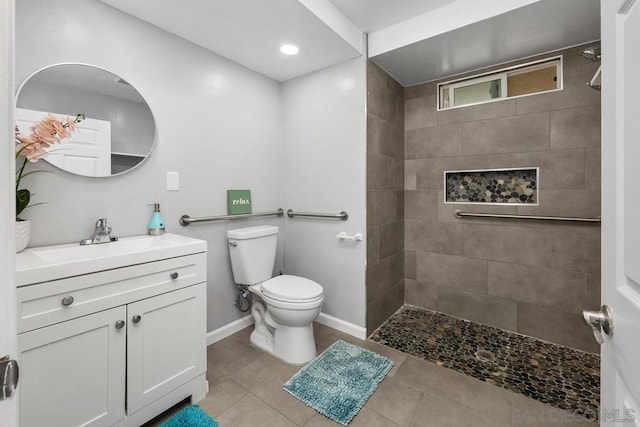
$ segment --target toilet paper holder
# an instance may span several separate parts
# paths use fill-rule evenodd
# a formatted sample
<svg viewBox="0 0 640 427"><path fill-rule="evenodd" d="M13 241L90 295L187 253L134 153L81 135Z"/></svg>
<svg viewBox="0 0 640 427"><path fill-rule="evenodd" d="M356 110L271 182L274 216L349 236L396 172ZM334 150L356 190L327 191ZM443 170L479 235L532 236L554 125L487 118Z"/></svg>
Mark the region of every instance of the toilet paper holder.
<svg viewBox="0 0 640 427"><path fill-rule="evenodd" d="M363 237L361 233L357 233L353 235L349 235L345 232L340 232L340 233L336 235L336 238L341 241L345 240L354 241L362 241Z"/></svg>

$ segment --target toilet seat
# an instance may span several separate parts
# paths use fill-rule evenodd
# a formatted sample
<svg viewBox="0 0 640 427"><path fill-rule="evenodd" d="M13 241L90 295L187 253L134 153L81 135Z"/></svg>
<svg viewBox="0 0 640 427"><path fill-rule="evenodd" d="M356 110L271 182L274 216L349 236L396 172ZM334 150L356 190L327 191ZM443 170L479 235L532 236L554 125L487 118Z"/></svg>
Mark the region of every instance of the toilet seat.
<svg viewBox="0 0 640 427"><path fill-rule="evenodd" d="M302 277L290 275L281 275L265 281L261 285L262 294L271 299L280 301L293 303L297 302L302 303L307 303L317 301L323 299L323 289L321 285L311 280Z"/></svg>

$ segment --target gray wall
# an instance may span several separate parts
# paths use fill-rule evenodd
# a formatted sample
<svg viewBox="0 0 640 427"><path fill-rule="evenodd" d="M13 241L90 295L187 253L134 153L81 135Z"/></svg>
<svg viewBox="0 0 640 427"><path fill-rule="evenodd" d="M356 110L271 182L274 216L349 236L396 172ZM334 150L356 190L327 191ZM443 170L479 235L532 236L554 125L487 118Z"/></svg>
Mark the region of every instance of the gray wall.
<svg viewBox="0 0 640 427"><path fill-rule="evenodd" d="M599 65L579 56L580 47L558 52L564 55L564 90L555 92L436 112L436 81L405 88L405 253L406 303L422 307L588 351L599 351L589 329L582 324L579 314L582 309L600 307L600 226L594 225L505 220L455 219L454 209L527 215L577 216L594 217L600 215L600 93L586 86ZM490 206L443 204L443 170L525 167L539 166L539 206Z"/></svg>
<svg viewBox="0 0 640 427"><path fill-rule="evenodd" d="M366 225L365 176L366 125L364 113L365 101L365 57L360 57L286 82L282 84L284 124L283 175L284 198L288 208L299 211L336 213L345 210L349 215L348 221L306 218L286 219L284 272L309 278L322 284L324 291L323 313L350 323L349 331L365 336L365 242L338 241L336 235L343 231L350 235L364 233Z"/></svg>
<svg viewBox="0 0 640 427"><path fill-rule="evenodd" d="M403 87L373 62L367 61L367 86L368 90L367 105L367 277L367 333L371 333L404 304L404 219L404 193L403 189L404 163L403 132L404 128Z"/></svg>
<svg viewBox="0 0 640 427"><path fill-rule="evenodd" d="M95 0L55 0L55 6L44 0L20 0L16 5L16 80L17 86L33 72L47 65L63 62L81 62L103 67L127 80L145 97L156 118L158 137L154 152L142 167L121 176L109 178L84 178L57 170L40 161L29 168L52 171L46 174L33 174L23 183L36 194L34 202L47 202L26 210L24 217L32 220L32 246L77 242L91 234L96 218L108 217L116 236L145 235L152 210L146 203L160 202L168 231L203 239L208 242L208 330L216 329L243 316L232 304L237 290L233 281L225 237L226 229L266 223L282 226L282 218L265 218L180 227L178 220L181 215L204 216L226 214L226 188L247 188L252 190L254 211L265 211L283 207L281 174L282 162L282 118L280 85L274 81ZM166 171L180 171L181 192L166 192ZM276 270L282 268L282 243Z"/></svg>

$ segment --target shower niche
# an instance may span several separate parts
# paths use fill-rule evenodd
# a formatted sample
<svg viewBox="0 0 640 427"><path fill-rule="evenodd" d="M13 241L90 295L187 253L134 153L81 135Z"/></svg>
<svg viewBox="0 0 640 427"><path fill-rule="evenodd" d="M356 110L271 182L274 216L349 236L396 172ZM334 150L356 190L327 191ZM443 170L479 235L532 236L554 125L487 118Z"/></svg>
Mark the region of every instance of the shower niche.
<svg viewBox="0 0 640 427"><path fill-rule="evenodd" d="M539 175L539 168L535 167L521 168L495 169L444 171L445 203L502 205L507 204L523 204L531 206L538 205Z"/></svg>

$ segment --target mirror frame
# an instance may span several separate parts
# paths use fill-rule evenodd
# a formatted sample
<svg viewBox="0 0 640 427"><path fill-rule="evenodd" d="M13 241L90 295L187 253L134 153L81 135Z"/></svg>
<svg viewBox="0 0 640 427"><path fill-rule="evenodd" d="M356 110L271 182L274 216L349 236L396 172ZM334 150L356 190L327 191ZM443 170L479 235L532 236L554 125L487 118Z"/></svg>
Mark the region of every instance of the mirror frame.
<svg viewBox="0 0 640 427"><path fill-rule="evenodd" d="M40 72L57 66L66 65L76 65L88 67L103 71L108 73L123 80L138 93L147 106L151 115L153 122L154 137L148 153L140 162L128 169L121 172L109 175L99 176L91 176L75 173L59 167L47 161L47 164L58 170L60 170L75 176L93 179L106 179L123 175L137 169L147 162L152 155L156 147L158 139L158 127L156 117L151 106L147 100L131 81L122 77L114 72L108 70L102 67L90 64L78 62L62 62L49 65L38 69L30 74L19 86L15 94L14 107L14 115L17 108L22 108L17 105L19 96L23 88L29 81L33 77ZM41 159L46 161L46 157Z"/></svg>

